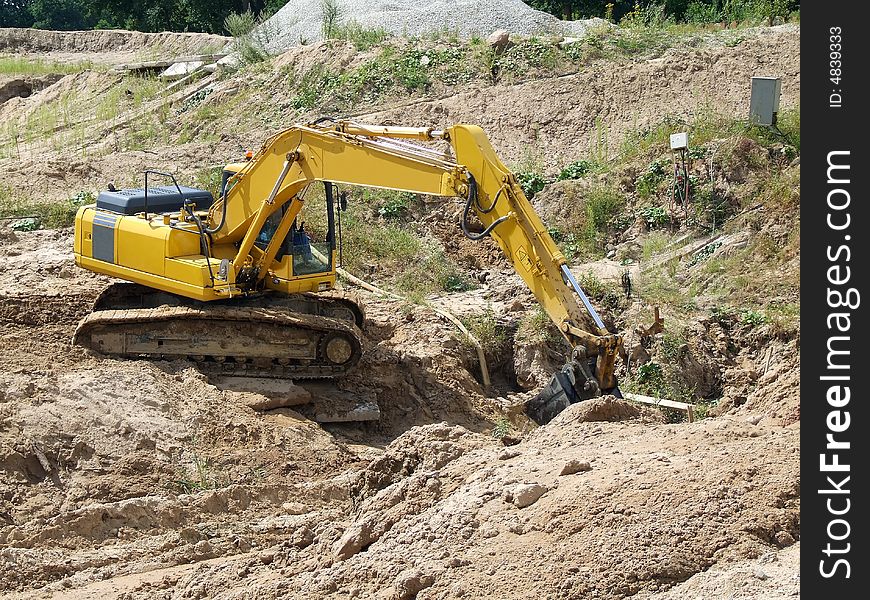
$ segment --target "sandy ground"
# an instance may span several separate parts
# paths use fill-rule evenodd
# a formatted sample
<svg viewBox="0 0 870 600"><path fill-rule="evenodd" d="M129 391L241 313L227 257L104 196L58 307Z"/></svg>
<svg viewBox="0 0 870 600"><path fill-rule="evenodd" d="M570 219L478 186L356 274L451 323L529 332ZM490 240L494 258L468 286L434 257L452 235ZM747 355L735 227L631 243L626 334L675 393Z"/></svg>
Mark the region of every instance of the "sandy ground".
<svg viewBox="0 0 870 600"><path fill-rule="evenodd" d="M393 307L370 299L371 345L361 367L342 387L374 392L385 416L378 426L324 429L287 408L257 414L237 392L217 389L184 361L165 363L114 360L87 355L69 343L72 331L104 280L73 268L66 230L5 234L1 265L8 277L0 294L4 347L16 349L2 357L3 392L0 396L1 540L0 582L18 597L96 597L169 598L191 593L200 597L412 597L417 587L421 598L486 597L538 597L542 588L556 597L617 597L661 591L717 564L719 568L689 589L726 589L750 581L746 597L767 598L772 587L786 596L793 587L793 570L783 558L782 576L756 581L752 564L799 537L798 423L784 427L745 411L691 424L664 424L653 414L623 404L579 405L507 449L489 434L485 417L493 405L464 365L463 353L448 325L423 308L397 326ZM559 475L572 460L588 471ZM542 495L526 508L517 498Z"/></svg>

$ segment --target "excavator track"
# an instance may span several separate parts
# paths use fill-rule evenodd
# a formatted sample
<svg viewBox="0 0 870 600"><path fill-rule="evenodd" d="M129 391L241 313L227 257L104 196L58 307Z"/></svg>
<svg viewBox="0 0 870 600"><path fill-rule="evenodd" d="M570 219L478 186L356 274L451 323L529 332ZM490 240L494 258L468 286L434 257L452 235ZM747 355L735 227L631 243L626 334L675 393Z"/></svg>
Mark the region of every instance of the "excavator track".
<svg viewBox="0 0 870 600"><path fill-rule="evenodd" d="M242 299L205 303L192 300L164 292L138 284L124 282L111 284L103 290L94 302L92 312L141 308L156 308L162 306L189 306L201 308L211 306L229 306L238 307L241 302L244 306L269 307L299 313L337 318L354 322L358 328L363 329L365 317L364 311L357 296L334 290L317 294L311 293L303 293L290 295L265 293Z"/></svg>
<svg viewBox="0 0 870 600"><path fill-rule="evenodd" d="M278 297L256 296L231 303L207 303L195 302L132 284L115 284L100 296L94 305L97 309L81 321L74 335L74 343L102 354L127 358L166 359L185 358L195 362L202 372L219 375L297 379L341 377L356 365L362 354L362 335L357 323L363 321L362 310L348 298L305 295ZM148 306L162 300L167 301L156 306Z"/></svg>

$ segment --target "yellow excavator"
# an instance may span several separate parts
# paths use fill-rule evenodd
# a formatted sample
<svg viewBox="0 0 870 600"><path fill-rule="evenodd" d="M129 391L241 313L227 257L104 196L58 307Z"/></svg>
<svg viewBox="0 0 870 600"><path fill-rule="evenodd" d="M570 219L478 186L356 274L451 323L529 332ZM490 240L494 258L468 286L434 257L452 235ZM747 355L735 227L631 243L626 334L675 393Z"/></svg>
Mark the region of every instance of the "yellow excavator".
<svg viewBox="0 0 870 600"><path fill-rule="evenodd" d="M543 424L573 402L618 391L614 370L616 357L622 350L622 337L608 331L571 272L564 257L511 172L502 164L481 128L462 124L443 129L363 125L343 120L322 119L307 125L293 126L271 137L246 161L225 166L218 199L206 191L182 186L168 173L146 170L144 188L101 191L95 204L82 207L76 215L74 249L77 266L127 281L106 288L76 330L74 342L97 352L122 357L189 358L204 372L258 377L329 378L345 375L361 358L364 314L357 302L335 290L340 241L336 233L336 216L346 205L346 194L335 194L335 186L362 186L461 199L465 202L458 229L471 240L492 236L571 347L570 360L526 408L528 415ZM326 236L315 242L299 223L308 187L322 181L325 191ZM167 177L171 185L149 186L149 177ZM434 148L433 143L447 142L446 150Z"/></svg>

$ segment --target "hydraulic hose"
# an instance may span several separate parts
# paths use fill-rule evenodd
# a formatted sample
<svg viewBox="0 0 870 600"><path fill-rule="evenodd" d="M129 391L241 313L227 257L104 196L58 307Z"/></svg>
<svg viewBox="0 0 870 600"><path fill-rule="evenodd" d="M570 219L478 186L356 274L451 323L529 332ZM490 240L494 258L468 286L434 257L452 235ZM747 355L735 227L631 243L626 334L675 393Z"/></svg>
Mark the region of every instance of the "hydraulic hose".
<svg viewBox="0 0 870 600"><path fill-rule="evenodd" d="M211 282L213 288L215 285L215 278L210 261L210 253L208 231L204 226L201 220L187 203L183 205L192 218L198 229L203 253L205 257Z"/></svg>
<svg viewBox="0 0 870 600"><path fill-rule="evenodd" d="M226 222L227 212L227 201L226 186L231 176L228 177L225 172L222 178L221 191L221 195L220 199L222 203L221 219L216 227L212 228L204 227L204 231L210 235L216 233L223 228Z"/></svg>
<svg viewBox="0 0 870 600"><path fill-rule="evenodd" d="M481 232L476 234L469 231L468 226L468 218L472 207L477 211L483 214L487 214L493 210L500 194L503 188L499 190L492 204L486 209L482 209L479 204L479 196L476 181L473 175L468 173L469 187L468 196L460 224L463 235L469 239L475 241L482 239L490 234L495 227L510 217L505 215L495 220Z"/></svg>

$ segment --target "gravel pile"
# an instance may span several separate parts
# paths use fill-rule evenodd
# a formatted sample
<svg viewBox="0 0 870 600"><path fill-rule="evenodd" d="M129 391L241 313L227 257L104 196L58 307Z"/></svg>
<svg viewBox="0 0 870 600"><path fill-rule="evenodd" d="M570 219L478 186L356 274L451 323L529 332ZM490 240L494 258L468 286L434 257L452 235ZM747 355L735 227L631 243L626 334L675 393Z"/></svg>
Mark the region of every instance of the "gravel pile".
<svg viewBox="0 0 870 600"><path fill-rule="evenodd" d="M422 36L441 31L456 32L464 39L476 34L484 38L497 29L503 29L513 34L529 35L540 34L556 34L579 37L585 34L589 27L602 22L601 19L562 21L547 13L533 9L520 0L391 0L336 0L340 11L339 21L343 23L354 21L365 27L381 27L396 35ZM311 43L322 39L322 0L292 0L261 26L260 31L271 51L280 51L301 43Z"/></svg>

